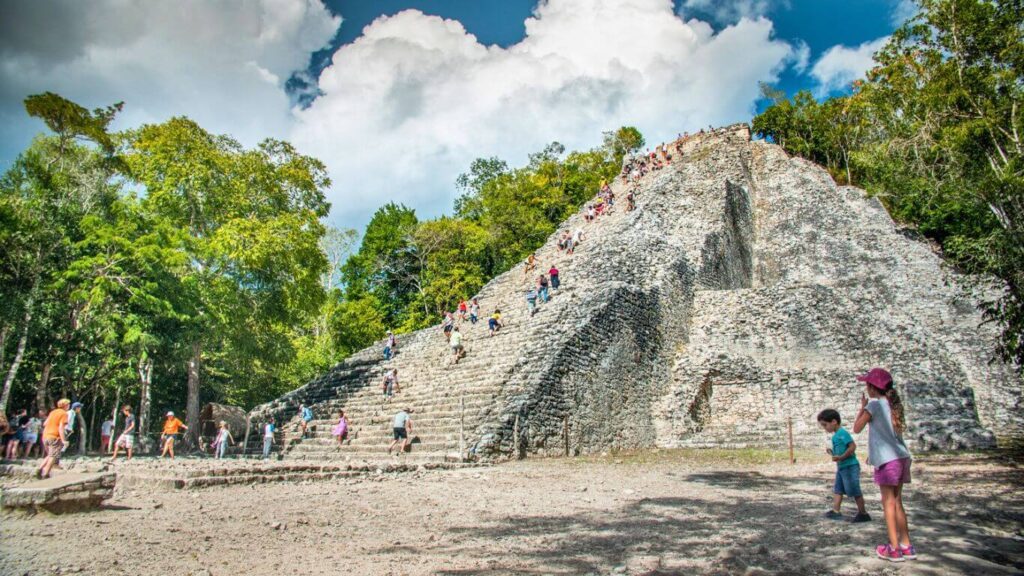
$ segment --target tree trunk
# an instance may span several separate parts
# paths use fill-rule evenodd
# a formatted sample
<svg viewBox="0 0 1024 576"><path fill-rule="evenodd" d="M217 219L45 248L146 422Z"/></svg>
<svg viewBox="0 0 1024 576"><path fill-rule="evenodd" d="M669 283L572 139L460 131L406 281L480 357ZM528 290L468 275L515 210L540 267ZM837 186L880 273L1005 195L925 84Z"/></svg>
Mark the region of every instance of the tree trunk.
<svg viewBox="0 0 1024 576"><path fill-rule="evenodd" d="M198 446L199 420L199 395L200 379L201 357L202 348L199 342L192 343L192 355L188 363L187 397L186 410L186 424L188 427L187 436L190 440L193 447Z"/></svg>
<svg viewBox="0 0 1024 576"><path fill-rule="evenodd" d="M139 428L138 435L140 439L144 437L148 438L148 426L150 418L151 394L151 390L152 360L144 355L139 360L137 368L140 385L140 406L138 420L138 424Z"/></svg>
<svg viewBox="0 0 1024 576"><path fill-rule="evenodd" d="M8 371L4 383L2 393L0 396L0 412L6 413L6 410L10 395L11 389L19 367L23 358L27 342L29 327L31 322L34 298L34 291L28 298L25 305L25 311L21 333L18 343L16 354Z"/></svg>
<svg viewBox="0 0 1024 576"><path fill-rule="evenodd" d="M7 336L10 330L10 326L6 324L0 330L0 372L2 372L4 368L5 363L6 343Z"/></svg>
<svg viewBox="0 0 1024 576"><path fill-rule="evenodd" d="M89 428L92 432L96 430L95 423L96 415L98 411L98 404L99 396L98 392L99 386L93 387L92 401L90 404L90 409ZM88 450L89 446L87 444L86 449Z"/></svg>
<svg viewBox="0 0 1024 576"><path fill-rule="evenodd" d="M114 406L112 412L112 427L110 437L108 441L107 451L112 451L114 445L117 427L118 417L120 410L121 385L120 384L116 387ZM140 437L137 431L136 432L136 437Z"/></svg>
<svg viewBox="0 0 1024 576"><path fill-rule="evenodd" d="M80 414L76 420L79 430L79 442L78 453L81 455L85 455L87 450L88 442L88 427L85 422L85 418L83 414Z"/></svg>
<svg viewBox="0 0 1024 576"><path fill-rule="evenodd" d="M49 408L50 404L48 397L48 385L52 368L52 364L48 362L45 362L42 368L42 372L36 388L36 410L46 410Z"/></svg>

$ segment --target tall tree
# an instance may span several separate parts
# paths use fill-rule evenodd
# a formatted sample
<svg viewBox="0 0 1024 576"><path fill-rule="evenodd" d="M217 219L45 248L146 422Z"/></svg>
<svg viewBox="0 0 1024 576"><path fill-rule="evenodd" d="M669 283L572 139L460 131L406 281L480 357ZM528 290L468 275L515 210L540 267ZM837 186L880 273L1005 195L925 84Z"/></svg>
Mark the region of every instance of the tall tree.
<svg viewBox="0 0 1024 576"><path fill-rule="evenodd" d="M180 293L175 296L175 308L185 320L188 341L186 414L191 439L199 432L200 387L204 359L211 354L236 368L247 361L271 366L289 361L294 354L288 339L288 327L315 313L324 297L321 277L328 265L318 244L325 230L319 220L329 211L322 192L329 184L324 166L319 161L299 154L287 143L269 140L248 151L229 137L211 135L189 119L175 118L163 124L144 126L130 135L126 160L132 176L147 190L143 208L155 217L188 232L178 247L185 263L179 273Z"/></svg>

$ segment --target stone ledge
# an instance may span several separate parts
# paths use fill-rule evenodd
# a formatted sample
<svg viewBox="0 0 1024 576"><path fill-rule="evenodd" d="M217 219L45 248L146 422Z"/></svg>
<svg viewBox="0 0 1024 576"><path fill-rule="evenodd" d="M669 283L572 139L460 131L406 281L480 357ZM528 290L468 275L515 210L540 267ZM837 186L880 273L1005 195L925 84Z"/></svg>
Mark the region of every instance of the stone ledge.
<svg viewBox="0 0 1024 576"><path fill-rule="evenodd" d="M71 473L34 482L21 487L4 489L0 497L0 507L7 509L18 509L31 512L43 511L53 513L77 512L96 508L113 495L116 478L114 473L88 474L80 474Z"/></svg>

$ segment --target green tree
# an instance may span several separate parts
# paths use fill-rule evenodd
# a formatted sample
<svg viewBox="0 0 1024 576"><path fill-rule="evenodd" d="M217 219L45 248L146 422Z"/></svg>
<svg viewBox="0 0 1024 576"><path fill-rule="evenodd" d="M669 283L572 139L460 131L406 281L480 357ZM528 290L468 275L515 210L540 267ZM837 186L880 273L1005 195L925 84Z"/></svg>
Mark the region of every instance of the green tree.
<svg viewBox="0 0 1024 576"><path fill-rule="evenodd" d="M328 213L322 190L330 184L321 162L301 155L285 142L267 140L249 151L228 137L211 135L189 119L175 118L163 124L145 126L130 134L126 161L133 178L147 190L142 208L153 217L188 233L176 247L185 264L178 272L179 293L174 295L176 312L183 318L189 346L187 365L187 420L191 437L198 433L201 370L207 357L227 369L225 376L232 381L223 391L229 398L251 399L250 389L263 383L274 367L289 362L294 355L289 338L289 328L315 316L325 293L320 281L328 265L318 244L325 230L319 220Z"/></svg>
<svg viewBox="0 0 1024 576"><path fill-rule="evenodd" d="M342 276L348 300L359 300L370 294L381 306L387 325L398 326L404 322L404 315L414 297L416 289L413 280L418 276L417 260L411 249L409 241L418 224L418 220L413 210L401 205L390 203L377 210L367 226L359 250L351 256L343 267Z"/></svg>

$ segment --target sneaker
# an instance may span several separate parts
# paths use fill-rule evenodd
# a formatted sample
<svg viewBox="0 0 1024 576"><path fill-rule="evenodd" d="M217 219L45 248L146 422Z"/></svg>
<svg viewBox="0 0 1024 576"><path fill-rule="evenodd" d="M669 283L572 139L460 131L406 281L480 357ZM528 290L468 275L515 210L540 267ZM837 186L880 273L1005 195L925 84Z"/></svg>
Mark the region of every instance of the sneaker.
<svg viewBox="0 0 1024 576"><path fill-rule="evenodd" d="M904 562L904 557L901 551L897 549L894 549L888 544L876 546L876 553L879 558L893 562Z"/></svg>
<svg viewBox="0 0 1024 576"><path fill-rule="evenodd" d="M864 512L865 513L859 513L855 515L851 522L856 523L870 522L872 519L868 513Z"/></svg>
<svg viewBox="0 0 1024 576"><path fill-rule="evenodd" d="M833 510L829 510L829 511L823 515L826 519L835 520L839 520L843 518L842 514Z"/></svg>
<svg viewBox="0 0 1024 576"><path fill-rule="evenodd" d="M905 559L913 560L917 558L916 552L914 547L911 543L911 545L907 546L900 545L900 551Z"/></svg>

